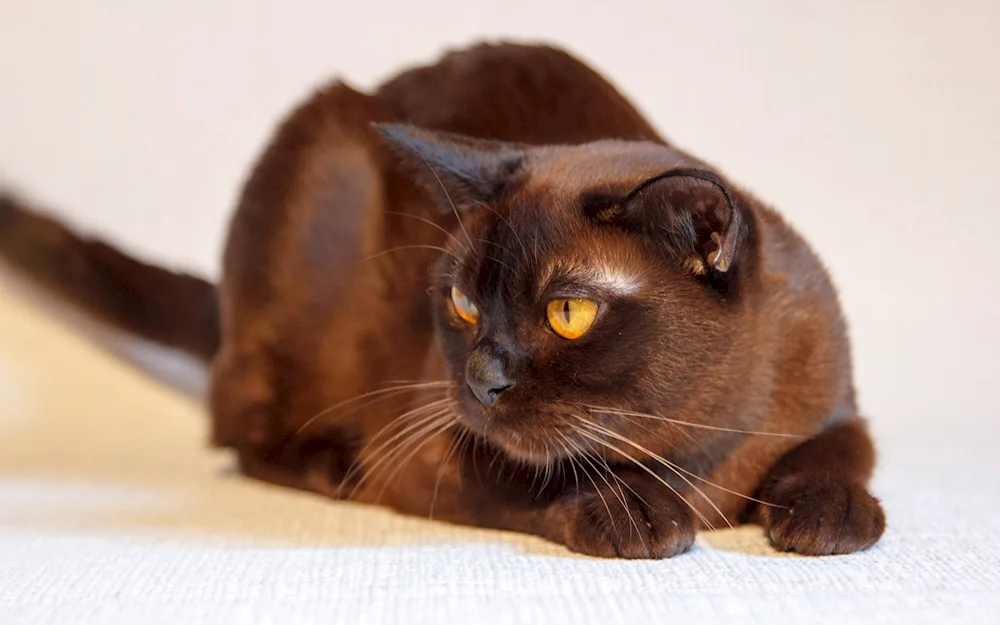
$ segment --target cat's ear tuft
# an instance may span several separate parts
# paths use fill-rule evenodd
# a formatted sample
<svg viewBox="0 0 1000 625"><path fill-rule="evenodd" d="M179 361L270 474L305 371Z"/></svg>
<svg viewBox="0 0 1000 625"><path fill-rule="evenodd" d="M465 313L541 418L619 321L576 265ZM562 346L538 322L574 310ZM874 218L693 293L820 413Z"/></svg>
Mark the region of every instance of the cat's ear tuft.
<svg viewBox="0 0 1000 625"><path fill-rule="evenodd" d="M488 201L493 198L519 173L525 158L524 152L519 146L503 142L478 139L456 134L433 131L405 124L381 123L372 125L398 155L416 182L427 189L444 210L450 212L453 206Z"/></svg>
<svg viewBox="0 0 1000 625"><path fill-rule="evenodd" d="M682 266L695 275L713 277L732 276L735 266L749 256L752 243L752 219L737 193L717 175L703 170L677 169L648 179L636 187L621 203L617 213L613 214L612 219L625 221L663 242L671 254L681 262Z"/></svg>

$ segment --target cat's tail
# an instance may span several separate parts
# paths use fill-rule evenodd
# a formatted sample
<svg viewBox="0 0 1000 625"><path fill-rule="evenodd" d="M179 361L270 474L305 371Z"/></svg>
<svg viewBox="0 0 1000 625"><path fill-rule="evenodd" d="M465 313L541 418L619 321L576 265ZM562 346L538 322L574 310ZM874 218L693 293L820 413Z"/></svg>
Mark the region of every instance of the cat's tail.
<svg viewBox="0 0 1000 625"><path fill-rule="evenodd" d="M210 360L218 348L220 337L217 291L214 285L197 277L173 272L133 259L101 241L81 236L62 224L29 208L17 198L0 190L0 258L25 277L101 321L156 343L182 350L202 360Z"/></svg>

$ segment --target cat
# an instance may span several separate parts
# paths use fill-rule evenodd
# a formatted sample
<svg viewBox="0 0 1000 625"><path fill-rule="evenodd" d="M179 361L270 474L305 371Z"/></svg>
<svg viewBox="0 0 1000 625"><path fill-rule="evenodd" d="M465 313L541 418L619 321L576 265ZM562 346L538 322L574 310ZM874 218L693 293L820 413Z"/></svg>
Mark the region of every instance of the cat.
<svg viewBox="0 0 1000 625"><path fill-rule="evenodd" d="M249 176L230 225L219 285L142 263L101 242L83 237L7 193L0 202L0 255L14 268L104 321L211 362L210 404L213 444L234 450L244 474L269 482L455 523L532 533L586 555L659 559L688 551L698 530L757 521L777 548L811 555L846 554L873 546L886 528L882 507L866 488L875 460L874 447L856 404L847 331L832 282L810 247L774 212L706 163L668 144L613 85L567 52L547 46L495 42L449 52L434 64L404 71L368 95L338 81L318 90L284 120Z"/></svg>

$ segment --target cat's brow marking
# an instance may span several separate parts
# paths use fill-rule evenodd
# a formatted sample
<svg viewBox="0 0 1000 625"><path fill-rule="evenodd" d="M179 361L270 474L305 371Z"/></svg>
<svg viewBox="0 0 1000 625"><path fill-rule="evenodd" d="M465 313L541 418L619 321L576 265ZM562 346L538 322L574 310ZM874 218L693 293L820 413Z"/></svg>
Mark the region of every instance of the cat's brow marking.
<svg viewBox="0 0 1000 625"><path fill-rule="evenodd" d="M607 291L614 295L625 296L634 294L642 287L642 281L638 277L625 271L620 268L604 264L584 266L576 265L561 266L556 270L547 271L546 283L553 274L559 273L573 280L591 285L600 290Z"/></svg>
<svg viewBox="0 0 1000 625"><path fill-rule="evenodd" d="M603 266L599 266L594 275L596 284L618 295L629 295L633 294L639 290L641 286L641 282L639 278L633 275L628 274L617 268Z"/></svg>

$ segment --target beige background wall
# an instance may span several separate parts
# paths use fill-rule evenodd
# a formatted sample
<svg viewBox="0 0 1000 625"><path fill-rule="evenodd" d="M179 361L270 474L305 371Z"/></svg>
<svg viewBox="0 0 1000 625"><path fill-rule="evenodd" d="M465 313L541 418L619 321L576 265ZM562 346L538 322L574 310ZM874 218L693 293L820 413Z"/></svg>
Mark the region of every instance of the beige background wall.
<svg viewBox="0 0 1000 625"><path fill-rule="evenodd" d="M957 420L995 434L1000 411L998 242L1000 218L995 180L1000 169L1000 2L992 1L697 2L580 0L563 3L515 0L491 3L450 0L428 8L421 2L286 2L275 0L138 2L117 0L94 4L49 0L0 0L0 179L44 201L81 226L101 233L150 258L215 276L223 228L239 183L276 120L315 84L337 75L366 88L409 63L431 60L441 49L484 37L543 38L563 44L590 61L622 87L673 141L714 162L781 210L814 242L838 280L854 334L859 386L866 409L881 426L903 429L913 420Z"/></svg>

